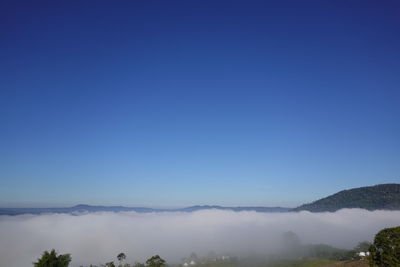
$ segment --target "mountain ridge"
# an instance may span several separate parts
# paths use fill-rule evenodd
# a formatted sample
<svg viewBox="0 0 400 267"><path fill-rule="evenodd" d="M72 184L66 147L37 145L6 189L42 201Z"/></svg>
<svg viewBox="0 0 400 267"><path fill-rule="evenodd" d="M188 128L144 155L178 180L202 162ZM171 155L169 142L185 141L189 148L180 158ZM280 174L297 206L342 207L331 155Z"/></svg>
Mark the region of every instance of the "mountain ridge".
<svg viewBox="0 0 400 267"><path fill-rule="evenodd" d="M243 211L271 212L287 212L291 208L279 207L246 206L230 207L214 205L198 205L181 208L170 209L141 207L110 206L80 204L79 204L71 207L51 208L0 208L0 215L10 215L33 214L58 213L76 213L99 212L126 212L131 211L140 213L163 212L193 212L203 210L209 210L213 209L220 210Z"/></svg>
<svg viewBox="0 0 400 267"><path fill-rule="evenodd" d="M300 211L321 212L333 212L345 208L357 208L369 210L400 210L400 184L390 183L392 184L380 184L372 186L368 186L343 190L310 203L304 204L295 208L278 207L256 206L230 206L208 205L197 205L181 208L170 208L172 209L162 208L136 207L94 205L80 204L71 207L47 208L0 208L0 215L42 214L49 213L67 213L76 214L94 212L124 212L131 211L140 213L163 212L192 212L204 210L226 210L238 212L243 211L270 212L296 212Z"/></svg>
<svg viewBox="0 0 400 267"><path fill-rule="evenodd" d="M372 186L368 186L343 190L310 203L304 204L290 211L300 211L304 210L314 212L333 212L345 208L359 208L369 210L400 210L400 184L390 183L392 184L380 184Z"/></svg>

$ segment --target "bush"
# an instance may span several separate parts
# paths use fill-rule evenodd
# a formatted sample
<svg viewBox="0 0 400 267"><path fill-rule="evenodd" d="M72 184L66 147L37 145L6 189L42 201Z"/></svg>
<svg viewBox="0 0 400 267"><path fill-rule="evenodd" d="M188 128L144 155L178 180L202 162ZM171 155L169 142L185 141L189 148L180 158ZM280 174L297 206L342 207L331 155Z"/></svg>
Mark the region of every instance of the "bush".
<svg viewBox="0 0 400 267"><path fill-rule="evenodd" d="M71 257L70 254L57 255L56 251L53 248L50 253L46 250L42 255L42 257L38 259L38 261L32 264L36 267L67 267L71 261Z"/></svg>
<svg viewBox="0 0 400 267"><path fill-rule="evenodd" d="M400 225L399 227L389 228L384 229L377 233L375 237L374 242L369 248L370 254L369 261L371 267L379 266L380 267L400 267Z"/></svg>

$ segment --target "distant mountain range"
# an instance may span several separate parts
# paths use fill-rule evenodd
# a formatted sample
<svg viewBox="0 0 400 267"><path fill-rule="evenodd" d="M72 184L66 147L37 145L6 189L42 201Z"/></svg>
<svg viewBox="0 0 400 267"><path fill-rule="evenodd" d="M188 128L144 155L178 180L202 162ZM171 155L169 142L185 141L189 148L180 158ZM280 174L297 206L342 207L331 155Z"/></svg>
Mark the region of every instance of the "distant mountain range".
<svg viewBox="0 0 400 267"><path fill-rule="evenodd" d="M348 190L344 190L311 203L302 205L290 211L298 211L305 210L313 212L333 212L345 208L359 208L369 210L400 210L400 184L382 184L373 186L363 187Z"/></svg>
<svg viewBox="0 0 400 267"><path fill-rule="evenodd" d="M286 212L290 210L290 208L276 207L231 207L202 205L188 207L176 209L159 209L143 207L135 207L113 206L98 206L84 205L82 204L71 207L53 208L0 208L0 215L10 215L33 214L58 213L64 213L77 214L93 212L121 212L132 211L140 213L163 212L193 212L203 210L208 210L213 209L220 210L243 211L271 212Z"/></svg>
<svg viewBox="0 0 400 267"><path fill-rule="evenodd" d="M0 215L40 214L49 213L62 213L77 214L93 212L115 212L132 211L140 213L163 212L191 212L214 209L219 210L242 211L271 212L289 212L304 211L319 212L333 212L345 208L359 208L369 210L400 210L400 184L381 184L373 186L363 187L348 190L344 190L330 196L321 199L311 203L302 205L296 208L274 207L228 207L212 205L201 205L175 209L159 209L143 207L106 206L77 205L72 207L56 208L0 208Z"/></svg>

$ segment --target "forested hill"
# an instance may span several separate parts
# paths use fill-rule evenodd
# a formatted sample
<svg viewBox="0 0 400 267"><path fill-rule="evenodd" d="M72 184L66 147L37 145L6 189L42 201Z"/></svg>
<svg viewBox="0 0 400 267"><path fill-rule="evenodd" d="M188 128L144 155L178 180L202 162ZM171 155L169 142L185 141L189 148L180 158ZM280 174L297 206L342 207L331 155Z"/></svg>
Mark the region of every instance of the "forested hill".
<svg viewBox="0 0 400 267"><path fill-rule="evenodd" d="M296 211L307 210L313 212L323 212L327 211L332 212L344 208L360 208L370 210L376 210L380 209L389 210L400 210L400 184L382 184L373 186L364 187L341 191L335 194L308 204L305 204L294 209L291 211Z"/></svg>

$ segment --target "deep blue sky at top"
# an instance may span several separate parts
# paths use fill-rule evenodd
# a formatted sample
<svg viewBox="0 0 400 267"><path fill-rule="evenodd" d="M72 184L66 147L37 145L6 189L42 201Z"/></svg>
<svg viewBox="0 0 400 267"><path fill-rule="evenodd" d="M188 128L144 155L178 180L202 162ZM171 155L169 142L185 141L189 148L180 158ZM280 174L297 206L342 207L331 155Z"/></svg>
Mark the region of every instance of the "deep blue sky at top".
<svg viewBox="0 0 400 267"><path fill-rule="evenodd" d="M346 188L400 181L400 1L178 1L1 1L0 10L0 206L52 206L82 203L160 206L182 206L196 204L294 206Z"/></svg>

